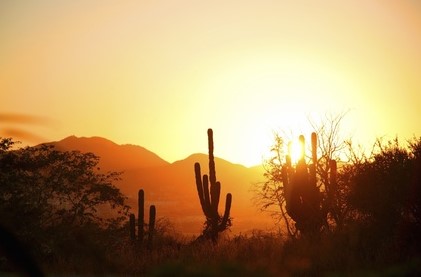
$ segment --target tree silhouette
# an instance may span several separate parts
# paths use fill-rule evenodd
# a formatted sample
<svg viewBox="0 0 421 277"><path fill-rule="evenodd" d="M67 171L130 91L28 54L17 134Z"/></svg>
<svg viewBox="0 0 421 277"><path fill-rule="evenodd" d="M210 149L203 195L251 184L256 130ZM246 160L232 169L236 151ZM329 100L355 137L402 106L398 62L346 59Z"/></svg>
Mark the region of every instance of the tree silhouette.
<svg viewBox="0 0 421 277"><path fill-rule="evenodd" d="M341 132L343 120L347 113L341 113L337 115L328 114L318 123L311 121L309 122L317 135L318 147L317 152L319 156L317 163L316 171L319 184L318 184L323 194L323 202L324 208L327 214L327 222L331 222L328 227L342 228L349 215L349 209L346 198L349 190L348 183L344 182L339 177L342 175L333 176L330 174L332 171L332 166L338 167L338 163L334 166L332 161L343 162L339 164L340 172L343 170L344 156L349 156L350 146L350 139L346 139L342 136ZM354 164L353 160L348 158L347 164ZM338 172L338 168L333 171Z"/></svg>
<svg viewBox="0 0 421 277"><path fill-rule="evenodd" d="M378 152L364 162L355 167L352 178L350 180L351 189L349 197L349 202L351 206L359 212L360 218L364 219L366 223L375 225L384 230L393 230L398 223L408 222L412 222L419 226L420 222L419 212L420 206L419 194L421 189L420 176L420 160L421 139L415 139L409 144L409 148L402 147L397 138L384 144L379 139L376 144Z"/></svg>
<svg viewBox="0 0 421 277"><path fill-rule="evenodd" d="M421 138L415 138L409 141L409 146L404 146L396 139L385 143L378 139L376 143L371 156L359 158L355 164L345 166L339 175L343 182L348 184L347 204L352 216L347 220L345 229L354 242L355 246L368 261L373 262L377 260L385 262L394 261L403 261L421 256L421 220L420 213L421 203L420 199L421 191L421 161L420 156Z"/></svg>
<svg viewBox="0 0 421 277"><path fill-rule="evenodd" d="M28 147L15 150L10 149L14 142L10 139L2 139L0 143L0 216L2 223L26 244L32 247L37 256L52 255L65 252L67 247L71 253L73 247L78 246L71 242L78 236L85 237L88 233L93 235L89 243L99 239L101 230L110 230L117 227L125 220L128 208L125 204L125 198L112 183L119 179L120 173L110 172L106 174L99 173L97 166L99 158L91 153L69 152L56 151L52 145L42 145L35 147Z"/></svg>

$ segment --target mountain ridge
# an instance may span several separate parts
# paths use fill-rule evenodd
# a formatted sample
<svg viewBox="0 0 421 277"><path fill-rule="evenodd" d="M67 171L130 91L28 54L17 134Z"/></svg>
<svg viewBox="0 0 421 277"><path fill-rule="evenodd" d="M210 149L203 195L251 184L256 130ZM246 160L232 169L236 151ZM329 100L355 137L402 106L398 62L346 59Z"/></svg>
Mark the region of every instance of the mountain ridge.
<svg viewBox="0 0 421 277"><path fill-rule="evenodd" d="M208 157L208 154L200 152L193 153L184 158L179 159L172 162L170 162L161 157L157 154L151 150L139 145L131 143L118 144L106 138L98 136L92 136L90 137L70 135L60 140L42 143L43 144L52 144L56 146L60 151L60 148L75 148L74 150L78 150L85 153L86 147L84 144L89 141L95 140L99 140L104 142L115 147L115 146L131 148L138 148L149 152L168 164L173 164L187 159L191 159L194 157L199 157L203 156ZM216 159L235 165L241 166L245 168L253 168L258 167L261 165L246 166L240 163L232 162L224 158L215 156ZM80 145L76 148L74 146L76 140L82 142L83 148L80 147Z"/></svg>
<svg viewBox="0 0 421 277"><path fill-rule="evenodd" d="M45 143L54 145L59 150L77 150L83 152L91 152L100 157L100 166L108 170L115 170L119 171L123 169L140 167L152 167L170 164L153 152L141 146L130 144L124 144L120 145L115 143L112 141L102 137L97 136L89 137L78 137L74 136L69 136L61 140ZM122 159L126 161L124 168L121 167L119 163ZM113 152L117 157L110 158L110 152Z"/></svg>
<svg viewBox="0 0 421 277"><path fill-rule="evenodd" d="M91 137L91 138L71 136L60 141L47 143L55 146L58 150L69 151L75 150L83 152L91 152L100 157L99 166L102 171L122 171L121 180L114 183L128 199L128 204L132 207L136 207L138 189L144 189L146 205L154 204L157 208L158 216L167 217L185 234L199 234L203 226L204 218L197 195L194 171L194 165L197 161L201 166L202 175L208 173L208 154L194 153L183 159L170 163L164 160L154 153L143 147L134 145L119 145L107 139L99 137ZM268 215L260 213L252 201L253 196L252 189L253 184L262 181L263 167L255 167L249 168L240 164L235 164L215 156L216 172L217 180L221 182L220 213L225 204L225 196L229 191L233 196L233 202L231 214L234 220L232 231L237 233L252 229L268 227L272 220ZM137 209L133 208L133 213Z"/></svg>

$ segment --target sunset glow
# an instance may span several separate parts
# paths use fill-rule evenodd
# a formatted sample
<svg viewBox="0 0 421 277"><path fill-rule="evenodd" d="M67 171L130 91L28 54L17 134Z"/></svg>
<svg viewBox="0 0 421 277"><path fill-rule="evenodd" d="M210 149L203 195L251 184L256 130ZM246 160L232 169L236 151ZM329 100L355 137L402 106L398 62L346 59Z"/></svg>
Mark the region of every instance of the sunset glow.
<svg viewBox="0 0 421 277"><path fill-rule="evenodd" d="M290 156L292 164L297 164L297 163L300 159L302 156L302 149L298 140L299 139L291 141L288 145L288 153Z"/></svg>
<svg viewBox="0 0 421 277"><path fill-rule="evenodd" d="M0 136L11 136L28 144L62 139L70 135L83 136L101 136L120 144L130 143L143 146L170 162L182 159L195 152L206 152L206 142L203 138L208 127L215 132L215 155L248 166L260 164L269 151L274 131L308 135L312 132L308 119L318 120L327 114L348 112L343 123L343 134L362 144L369 144L378 136L398 136L406 138L421 134L420 116L421 98L421 5L416 1L336 1L330 0L306 1L147 1L43 1L1 1L0 6L0 90L2 94L0 104ZM42 122L18 122L5 115L23 115L46 119Z"/></svg>

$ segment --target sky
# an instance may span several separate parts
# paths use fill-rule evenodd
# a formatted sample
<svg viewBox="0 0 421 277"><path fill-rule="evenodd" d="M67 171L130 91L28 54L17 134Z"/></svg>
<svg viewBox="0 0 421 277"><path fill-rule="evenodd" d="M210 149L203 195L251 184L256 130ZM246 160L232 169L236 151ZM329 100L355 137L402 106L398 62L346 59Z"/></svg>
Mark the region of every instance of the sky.
<svg viewBox="0 0 421 277"><path fill-rule="evenodd" d="M12 136L26 144L33 145L42 142L60 140L70 135L89 137L101 136L120 144L141 145L170 162L182 159L193 153L207 151L206 129L214 130L215 155L248 166L260 164L266 156L273 141L273 132L286 132L308 136L312 130L308 120L320 121L328 114L346 114L342 122L343 136L365 145L382 136L410 138L421 134L421 0L368 0L338 1L334 0L292 1L247 0L219 1L181 0L175 1L102 1L84 0L62 1L50 0L28 1L2 0L0 4L0 136Z"/></svg>

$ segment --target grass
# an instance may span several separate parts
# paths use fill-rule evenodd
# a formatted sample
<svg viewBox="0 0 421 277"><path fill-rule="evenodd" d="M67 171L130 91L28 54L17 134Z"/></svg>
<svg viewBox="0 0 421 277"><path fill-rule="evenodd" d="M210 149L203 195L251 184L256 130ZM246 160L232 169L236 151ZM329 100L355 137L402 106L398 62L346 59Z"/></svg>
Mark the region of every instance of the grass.
<svg viewBox="0 0 421 277"><path fill-rule="evenodd" d="M419 249L397 247L392 238L381 243L375 242L372 236L353 230L324 234L316 239L303 238L291 239L274 232L256 231L249 234L233 235L229 233L222 234L216 244L209 241L200 242L191 237L185 237L172 228L170 222L164 222L163 227L158 228L154 243L153 249L149 250L134 245L127 236L116 237L113 243L102 245L96 249L90 244L86 246L88 250L43 262L43 270L50 276L197 276L239 276L243 277L254 276L367 276L421 276L421 257ZM84 249L82 244L78 249Z"/></svg>
<svg viewBox="0 0 421 277"><path fill-rule="evenodd" d="M248 235L222 236L216 245L211 242L178 241L170 246L161 245L150 252L126 252L127 256L122 256L124 265L118 273L136 276L278 276L414 276L421 275L421 256L407 254L399 258L395 255L396 249L388 251L384 247L379 249L362 248L364 239L351 241L348 233L326 235L316 239L289 239L276 233L269 233L261 231L256 231Z"/></svg>

